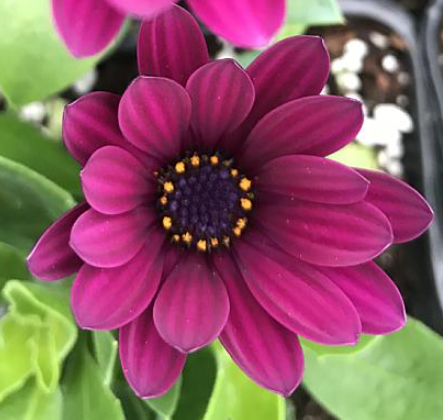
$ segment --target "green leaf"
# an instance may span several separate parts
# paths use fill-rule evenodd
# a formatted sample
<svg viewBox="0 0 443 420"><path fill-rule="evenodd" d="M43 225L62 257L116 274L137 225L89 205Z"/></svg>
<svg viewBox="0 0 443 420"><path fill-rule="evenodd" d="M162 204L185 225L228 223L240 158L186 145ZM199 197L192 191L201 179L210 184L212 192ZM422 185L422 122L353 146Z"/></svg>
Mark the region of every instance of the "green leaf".
<svg viewBox="0 0 443 420"><path fill-rule="evenodd" d="M62 415L62 395L58 388L49 393L42 391L39 387L35 385L34 381L30 380L20 391L12 395L0 404L0 418L3 420L63 420Z"/></svg>
<svg viewBox="0 0 443 420"><path fill-rule="evenodd" d="M180 395L182 383L182 378L180 377L175 384L171 390L166 394L159 398L146 400L146 404L163 419L171 419L177 407Z"/></svg>
<svg viewBox="0 0 443 420"><path fill-rule="evenodd" d="M306 2L298 0L287 0L287 11L286 24L311 26L316 25L322 25L341 24L346 22L338 4L337 0L310 0Z"/></svg>
<svg viewBox="0 0 443 420"><path fill-rule="evenodd" d="M312 395L333 414L342 420L372 420L376 419L405 420L440 419L443 412L443 342L441 337L416 320L410 318L407 326L401 331L388 336L377 337L361 352L351 355L332 355L319 358L311 351L306 351L306 369L304 383Z"/></svg>
<svg viewBox="0 0 443 420"><path fill-rule="evenodd" d="M43 176L22 165L0 156L0 240L27 252L45 229L59 216L74 206L75 202L70 194Z"/></svg>
<svg viewBox="0 0 443 420"><path fill-rule="evenodd" d="M12 393L21 388L28 378L32 376L36 379L35 383L45 392L52 392L56 389L60 374L60 365L72 347L76 339L77 331L69 311L69 293L64 289L11 280L6 285L3 290L4 299L9 305L7 314L0 321L0 402Z"/></svg>
<svg viewBox="0 0 443 420"><path fill-rule="evenodd" d="M43 99L66 88L93 68L98 61L98 57L83 60L79 60L72 57L63 44L56 32L50 10L50 0L21 0L18 8L16 0L0 0L0 13L1 19L0 36L0 89L11 105L20 106L33 101Z"/></svg>
<svg viewBox="0 0 443 420"><path fill-rule="evenodd" d="M309 341L300 337L301 345L302 343L303 348L307 348L315 353L316 357L321 357L329 355L340 355L353 354L363 350L377 337L374 336L366 335L362 335L358 343L354 346L331 346L323 345Z"/></svg>
<svg viewBox="0 0 443 420"><path fill-rule="evenodd" d="M0 156L4 157L28 167L44 176L71 193L75 195L81 195L81 190L79 180L79 173L80 167L69 155L61 143L51 140L35 127L18 120L13 114L0 114L0 131L2 134L0 137Z"/></svg>
<svg viewBox="0 0 443 420"><path fill-rule="evenodd" d="M14 278L15 279L30 279L30 274L27 269L24 255L15 248L7 244L0 242L0 291L7 280Z"/></svg>
<svg viewBox="0 0 443 420"><path fill-rule="evenodd" d="M118 420L124 420L123 410L120 402L103 382L102 374L98 365L88 350L84 339L76 348L67 363L66 374L62 387L64 398L64 411L63 420L95 419Z"/></svg>
<svg viewBox="0 0 443 420"><path fill-rule="evenodd" d="M110 331L94 331L92 333L92 337L96 359L99 367L102 373L103 381L106 386L111 386L113 380L118 351L118 343Z"/></svg>
<svg viewBox="0 0 443 420"><path fill-rule="evenodd" d="M283 398L262 388L249 379L232 360L225 350L218 343L216 350L218 368L216 381L204 420L241 420L245 419L264 420L274 419L277 420L284 420L286 417L285 402Z"/></svg>
<svg viewBox="0 0 443 420"><path fill-rule="evenodd" d="M360 168L373 169L378 169L377 159L375 150L373 148L353 142L348 145L344 148L328 157L346 165Z"/></svg>

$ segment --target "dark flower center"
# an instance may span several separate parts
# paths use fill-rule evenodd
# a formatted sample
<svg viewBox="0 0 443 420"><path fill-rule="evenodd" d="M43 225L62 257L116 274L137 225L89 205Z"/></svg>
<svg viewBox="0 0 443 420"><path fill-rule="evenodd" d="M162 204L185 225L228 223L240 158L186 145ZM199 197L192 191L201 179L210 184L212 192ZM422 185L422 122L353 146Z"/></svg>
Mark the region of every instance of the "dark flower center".
<svg viewBox="0 0 443 420"><path fill-rule="evenodd" d="M166 168L159 170L157 175L159 194L157 202L163 228L169 233L173 242L202 252L216 249L222 246L229 247L232 237L240 237L248 222L247 215L252 209L254 196L252 190L252 182L233 167L232 160L223 160L221 156L217 154L210 156L190 153L187 157Z"/></svg>

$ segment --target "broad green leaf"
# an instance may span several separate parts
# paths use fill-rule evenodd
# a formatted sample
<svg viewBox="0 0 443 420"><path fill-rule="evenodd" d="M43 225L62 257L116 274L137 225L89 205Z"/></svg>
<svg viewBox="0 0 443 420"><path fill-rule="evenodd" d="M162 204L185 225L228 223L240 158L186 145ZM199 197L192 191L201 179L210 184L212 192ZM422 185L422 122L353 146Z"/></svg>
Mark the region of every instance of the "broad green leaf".
<svg viewBox="0 0 443 420"><path fill-rule="evenodd" d="M359 353L348 355L332 355L319 358L312 351L306 351L306 369L304 383L312 395L333 414L342 420L372 420L376 419L405 420L440 419L443 411L443 339L418 321L410 318L407 326L401 331L388 336L378 337Z"/></svg>
<svg viewBox="0 0 443 420"><path fill-rule="evenodd" d="M301 345L302 343L303 348L307 348L315 353L316 357L321 357L329 355L343 355L356 353L366 348L376 337L368 335L362 335L358 343L354 346L330 346L322 345L307 340L300 337Z"/></svg>
<svg viewBox="0 0 443 420"><path fill-rule="evenodd" d="M376 154L375 150L369 147L353 142L348 145L344 148L330 156L330 158L346 165L360 168L373 169L378 169Z"/></svg>
<svg viewBox="0 0 443 420"><path fill-rule="evenodd" d="M162 419L171 419L177 407L180 395L182 383L182 379L181 376L173 387L168 393L161 397L154 399L145 400L146 402L152 410L158 414Z"/></svg>
<svg viewBox="0 0 443 420"><path fill-rule="evenodd" d="M22 389L10 396L0 404L0 418L3 420L64 420L62 417L62 396L59 388L49 393L42 391L39 387L35 385L34 381L30 380Z"/></svg>
<svg viewBox="0 0 443 420"><path fill-rule="evenodd" d="M233 361L221 345L216 345L216 351L218 368L216 381L204 420L241 420L245 419L264 420L274 419L277 420L285 420L286 416L285 403L283 398L260 387L247 377Z"/></svg>
<svg viewBox="0 0 443 420"><path fill-rule="evenodd" d="M110 388L105 385L102 378L102 374L98 365L88 350L84 339L75 349L67 364L66 373L62 386L64 401L64 411L63 420L95 419L118 420L124 420L123 410L120 401L115 397Z"/></svg>
<svg viewBox="0 0 443 420"><path fill-rule="evenodd" d="M74 206L75 202L70 194L43 176L22 165L0 156L0 240L27 252L45 229L59 216Z"/></svg>
<svg viewBox="0 0 443 420"><path fill-rule="evenodd" d="M79 60L72 57L63 44L56 32L50 10L50 0L20 0L19 4L14 0L0 0L0 14L1 18L0 35L0 89L11 105L18 106L23 105L32 101L43 99L66 88L93 68L98 61L98 57L83 60Z"/></svg>
<svg viewBox="0 0 443 420"><path fill-rule="evenodd" d="M235 58L238 63L244 68L246 68L260 55L262 51L252 50L248 51L247 51L237 54L236 54Z"/></svg>
<svg viewBox="0 0 443 420"><path fill-rule="evenodd" d="M45 392L51 392L56 389L60 374L60 365L72 347L76 339L77 331L69 311L69 294L65 289L11 280L5 286L3 292L4 299L9 305L7 314L0 321L0 402L8 394L18 389L29 376L35 376L37 385Z"/></svg>
<svg viewBox="0 0 443 420"><path fill-rule="evenodd" d="M103 381L106 386L111 386L113 379L117 358L118 352L118 343L110 331L94 331L92 333L92 337L95 355L100 369L102 373Z"/></svg>
<svg viewBox="0 0 443 420"><path fill-rule="evenodd" d="M0 114L0 156L4 157L28 167L44 176L71 193L75 195L81 195L79 179L79 173L80 167L69 155L61 143L51 140L35 127L19 120L12 114Z"/></svg>
<svg viewBox="0 0 443 420"><path fill-rule="evenodd" d="M133 391L128 385L124 379L118 382L115 386L116 392L121 401L126 419L129 420L158 420L157 415L145 402L145 401L137 397Z"/></svg>
<svg viewBox="0 0 443 420"><path fill-rule="evenodd" d="M30 275L27 269L24 255L15 248L7 244L0 242L0 291L6 282L6 281L12 278L17 279L29 279Z"/></svg>
<svg viewBox="0 0 443 420"><path fill-rule="evenodd" d="M211 398L216 378L217 366L214 353L210 348L206 348L189 355L182 375L182 385L181 392L176 411L172 418L175 420L201 420L204 416Z"/></svg>
<svg viewBox="0 0 443 420"><path fill-rule="evenodd" d="M327 25L344 23L345 20L338 4L337 0L310 0L307 2L300 0L287 0L287 11L286 24L311 26L316 25Z"/></svg>

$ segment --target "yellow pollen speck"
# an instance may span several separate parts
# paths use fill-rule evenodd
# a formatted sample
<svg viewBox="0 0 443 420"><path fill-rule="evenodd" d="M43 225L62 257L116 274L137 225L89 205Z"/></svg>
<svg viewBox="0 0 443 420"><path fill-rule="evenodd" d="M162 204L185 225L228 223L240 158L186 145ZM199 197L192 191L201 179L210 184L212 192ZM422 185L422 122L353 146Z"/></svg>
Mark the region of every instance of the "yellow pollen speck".
<svg viewBox="0 0 443 420"><path fill-rule="evenodd" d="M251 189L252 183L248 178L243 178L240 182L239 184L240 188L244 191L249 191Z"/></svg>
<svg viewBox="0 0 443 420"><path fill-rule="evenodd" d="M199 156L195 155L190 158L191 165L195 167L199 166L200 162L200 160Z"/></svg>
<svg viewBox="0 0 443 420"><path fill-rule="evenodd" d="M164 206L167 204L168 200L166 196L162 196L159 201L160 201L160 204Z"/></svg>
<svg viewBox="0 0 443 420"><path fill-rule="evenodd" d="M235 178L236 177L239 175L239 171L236 169L231 169L231 176Z"/></svg>
<svg viewBox="0 0 443 420"><path fill-rule="evenodd" d="M188 232L186 232L186 233L182 235L182 238L185 243L189 245L192 241L192 235Z"/></svg>
<svg viewBox="0 0 443 420"><path fill-rule="evenodd" d="M250 211L252 208L252 201L248 199L244 198L241 198L241 205L242 209L246 211Z"/></svg>
<svg viewBox="0 0 443 420"><path fill-rule="evenodd" d="M197 249L200 251L205 252L207 249L207 244L205 240L199 240L197 243Z"/></svg>
<svg viewBox="0 0 443 420"><path fill-rule="evenodd" d="M184 173L186 169L185 164L186 163L179 161L181 162L176 163L175 167L175 171L180 174Z"/></svg>
<svg viewBox="0 0 443 420"><path fill-rule="evenodd" d="M219 240L216 238L211 238L210 241L212 247L217 247L219 244Z"/></svg>
<svg viewBox="0 0 443 420"><path fill-rule="evenodd" d="M175 233L172 237L173 241L177 243L180 241L180 235L176 234Z"/></svg>
<svg viewBox="0 0 443 420"><path fill-rule="evenodd" d="M214 156L216 155L210 157L210 163L213 165L217 165L219 163L219 159L218 156Z"/></svg>
<svg viewBox="0 0 443 420"><path fill-rule="evenodd" d="M174 184L171 182L169 181L164 184L164 191L167 193L172 193L174 190Z"/></svg>
<svg viewBox="0 0 443 420"><path fill-rule="evenodd" d="M230 238L228 236L224 236L226 237L223 237L223 244L227 247L229 247L230 243Z"/></svg>
<svg viewBox="0 0 443 420"><path fill-rule="evenodd" d="M162 223L164 228L167 230L171 229L172 225L172 219L170 217L166 216L163 219Z"/></svg>
<svg viewBox="0 0 443 420"><path fill-rule="evenodd" d="M242 230L246 227L247 223L247 219L245 218L242 218L238 219L236 223L237 227L241 229Z"/></svg>
<svg viewBox="0 0 443 420"><path fill-rule="evenodd" d="M241 236L242 231L241 228L237 227L236 227L232 229L234 230L233 231L234 235L238 237Z"/></svg>

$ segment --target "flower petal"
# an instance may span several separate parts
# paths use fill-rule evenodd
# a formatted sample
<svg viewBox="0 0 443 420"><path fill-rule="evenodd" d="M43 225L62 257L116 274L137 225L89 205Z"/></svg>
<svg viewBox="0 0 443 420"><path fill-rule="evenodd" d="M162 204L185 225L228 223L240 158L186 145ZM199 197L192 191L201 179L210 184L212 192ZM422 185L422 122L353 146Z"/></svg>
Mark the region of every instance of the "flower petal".
<svg viewBox="0 0 443 420"><path fill-rule="evenodd" d="M87 263L95 267L108 268L118 267L123 265L133 258L142 247L149 227L155 221L156 216L146 208L142 207L138 207L132 211L117 215L110 216L99 213L92 209L89 210L79 217L72 228L70 242L71 246L80 257Z"/></svg>
<svg viewBox="0 0 443 420"><path fill-rule="evenodd" d="M433 212L431 208L424 198L415 190L405 183L389 175L379 171L375 171L358 169L361 174L371 182L367 197L364 199L379 208L387 217L393 228L394 238L394 243L401 243L409 241L416 238L428 229L434 218Z"/></svg>
<svg viewBox="0 0 443 420"><path fill-rule="evenodd" d="M177 157L181 150L181 140L188 128L191 115L191 103L188 93L177 83L169 79L148 77L139 77L128 87L121 100L119 110L119 121L121 129L125 136L132 144L153 156L165 159Z"/></svg>
<svg viewBox="0 0 443 420"><path fill-rule="evenodd" d="M151 195L155 192L155 184L148 181L149 174L145 167L134 157L128 152L123 149L113 146L105 146L94 153L89 160L81 173L83 191L88 202L94 209L102 213L109 214L117 214L134 209L138 205L144 202Z"/></svg>
<svg viewBox="0 0 443 420"><path fill-rule="evenodd" d="M244 0L240 1L234 0L213 1L203 0L188 0L188 2L199 17L212 31L218 35L239 46L254 48L267 45L283 23L285 15L285 0Z"/></svg>
<svg viewBox="0 0 443 420"><path fill-rule="evenodd" d="M149 237L147 241L135 257L123 266L115 268L100 268L84 265L76 277L72 290L72 308L77 322L83 329L108 330L119 328L136 318L148 307L157 291L161 279L163 266L163 255L159 254L165 237L163 233L154 231Z"/></svg>
<svg viewBox="0 0 443 420"><path fill-rule="evenodd" d="M106 145L114 145L126 148L129 144L124 138L120 130L118 123L118 108L120 100L120 96L111 93L101 92L93 92L82 97L65 108L63 119L63 136L65 144L70 153L80 164L84 165L94 151Z"/></svg>
<svg viewBox="0 0 443 420"><path fill-rule="evenodd" d="M69 245L69 240L72 227L78 217L82 215L89 207L86 203L82 203L66 213L49 227L40 238L29 255L27 259L28 268L33 275L41 280L50 281L58 280L66 277L77 271L83 263L74 252Z"/></svg>
<svg viewBox="0 0 443 420"><path fill-rule="evenodd" d="M210 269L204 257L198 254L189 254L171 273L160 291L154 306L154 321L159 332L165 341L182 352L191 352L205 346L217 338L226 323L229 313L229 301L225 286L216 273Z"/></svg>
<svg viewBox="0 0 443 420"><path fill-rule="evenodd" d="M405 324L406 320L406 316L404 304L401 295L396 286L388 276L374 263L370 262L365 264L353 267L333 268L321 268L321 271L331 280L347 295L354 305L358 312L362 323L362 332L368 334L387 334L401 329Z"/></svg>
<svg viewBox="0 0 443 420"><path fill-rule="evenodd" d="M280 156L299 154L326 156L340 149L353 140L361 128L364 119L361 103L355 100L343 97L328 96L324 95L304 98L290 102L276 109L268 114L257 124L248 137L245 143L242 155L242 163L254 168Z"/></svg>
<svg viewBox="0 0 443 420"><path fill-rule="evenodd" d="M297 336L278 323L260 306L246 286L241 274L233 261L224 253L217 253L214 257L214 262L228 290L231 308L228 321L220 336L221 342L234 360L249 377L265 388L288 397L301 382L303 370L303 353Z"/></svg>
<svg viewBox="0 0 443 420"><path fill-rule="evenodd" d="M393 237L391 225L383 213L369 203L362 202L346 205L337 205L316 203L294 199L281 199L277 202L266 203L256 209L255 217L271 238L287 252L308 263L325 266L346 266L355 265L370 261L384 251L392 242Z"/></svg>
<svg viewBox="0 0 443 420"><path fill-rule="evenodd" d="M154 324L152 317L152 307L129 324L120 329L119 336L119 340L120 358L124 374L131 387L140 398L153 398L158 397L166 393L173 385L178 378L185 364L186 356L168 345L159 335Z"/></svg>
<svg viewBox="0 0 443 420"><path fill-rule="evenodd" d="M52 8L55 22L58 30L65 43L73 55L80 58L96 54L103 50L117 35L123 23L124 15L110 5L108 1L104 0L52 0Z"/></svg>
<svg viewBox="0 0 443 420"><path fill-rule="evenodd" d="M317 269L269 246L264 244L259 235L250 235L248 241L240 241L235 246L238 265L249 288L254 296L267 312L288 329L310 340L329 345L347 345L357 343L361 329L361 324L357 311L345 294L332 282ZM260 247L251 246L249 240L254 244L261 243Z"/></svg>
<svg viewBox="0 0 443 420"><path fill-rule="evenodd" d="M190 13L180 7L174 5L165 12L157 16L152 20L145 21L141 27L137 49L139 70L141 75L148 76L162 77L174 80L184 87L189 77L194 71L208 62L209 57L205 40L197 23Z"/></svg>
<svg viewBox="0 0 443 420"><path fill-rule="evenodd" d="M292 155L278 158L269 162L259 169L254 184L258 190L271 194L279 194L304 200L323 203L340 204L348 204L360 201L365 197L370 183L356 171L337 162L320 157L300 155L296 156Z"/></svg>
<svg viewBox="0 0 443 420"><path fill-rule="evenodd" d="M163 11L172 5L176 0L105 0L123 13L145 18L145 19L150 18Z"/></svg>
<svg viewBox="0 0 443 420"><path fill-rule="evenodd" d="M254 100L254 87L251 80L245 71L232 59L214 61L198 69L189 79L186 88L191 98L193 109L191 125L201 145L207 150L211 150L224 134L234 131L244 120L252 108Z"/></svg>

